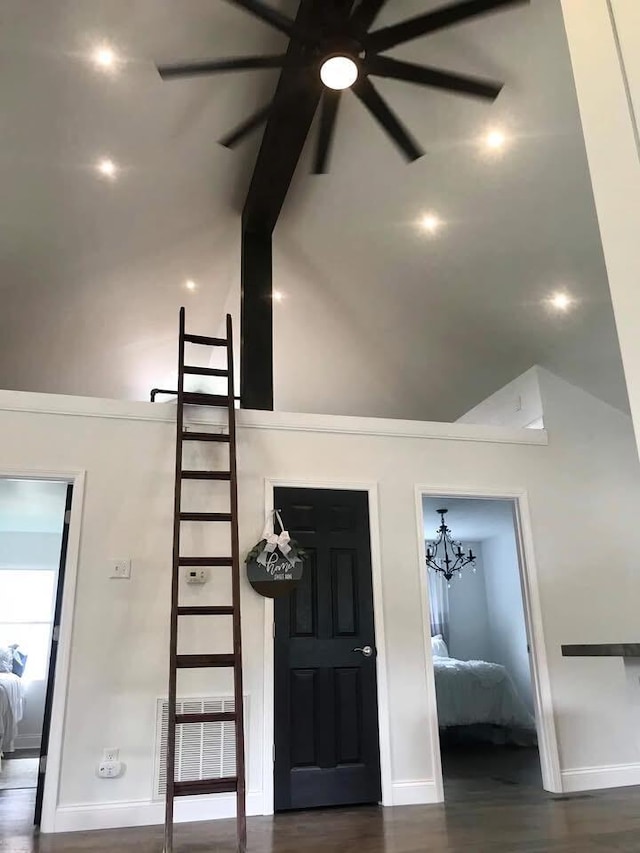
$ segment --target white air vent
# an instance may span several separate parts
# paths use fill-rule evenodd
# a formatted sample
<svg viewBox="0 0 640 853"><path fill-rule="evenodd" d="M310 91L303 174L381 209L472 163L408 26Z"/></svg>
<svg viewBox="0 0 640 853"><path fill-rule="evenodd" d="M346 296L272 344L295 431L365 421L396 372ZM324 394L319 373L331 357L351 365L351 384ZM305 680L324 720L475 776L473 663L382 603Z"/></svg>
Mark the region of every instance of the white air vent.
<svg viewBox="0 0 640 853"><path fill-rule="evenodd" d="M210 779L235 775L235 722L179 725L176 729L176 781L189 781L203 778ZM164 797L166 792L166 768L168 717L168 699L157 700L154 796L159 799ZM176 699L176 713L201 713L232 712L235 708L234 697L197 697Z"/></svg>

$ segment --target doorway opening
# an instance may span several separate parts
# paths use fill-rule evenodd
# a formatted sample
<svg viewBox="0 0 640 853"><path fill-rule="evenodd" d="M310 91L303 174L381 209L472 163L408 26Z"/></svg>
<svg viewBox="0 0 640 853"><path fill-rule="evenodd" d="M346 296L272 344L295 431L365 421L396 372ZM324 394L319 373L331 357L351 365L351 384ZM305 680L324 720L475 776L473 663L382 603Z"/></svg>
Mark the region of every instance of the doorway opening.
<svg viewBox="0 0 640 853"><path fill-rule="evenodd" d="M536 673L532 660L531 625L516 500L422 495L422 509L425 549L425 572L429 603L428 626L433 661L440 751L445 800L462 799L497 791L543 789L543 777L539 744L540 727Z"/></svg>
<svg viewBox="0 0 640 853"><path fill-rule="evenodd" d="M303 579L291 595L274 600L274 646L274 805L276 811L345 805L378 804L382 798L374 612L369 505L368 492L320 488L275 487L273 504L280 509L285 527L306 553Z"/></svg>
<svg viewBox="0 0 640 853"><path fill-rule="evenodd" d="M10 812L12 799L22 815L27 807L32 810L34 824L39 827L41 820L52 708L55 668L61 620L64 573L73 486L64 481L5 478L0 478L0 793L5 811Z"/></svg>

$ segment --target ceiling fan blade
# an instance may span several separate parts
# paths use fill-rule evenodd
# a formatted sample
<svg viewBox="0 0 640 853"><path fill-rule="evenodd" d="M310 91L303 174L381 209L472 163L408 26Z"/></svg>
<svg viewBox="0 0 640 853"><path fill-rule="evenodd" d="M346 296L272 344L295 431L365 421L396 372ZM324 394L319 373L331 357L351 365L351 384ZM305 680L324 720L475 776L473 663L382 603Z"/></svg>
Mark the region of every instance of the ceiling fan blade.
<svg viewBox="0 0 640 853"><path fill-rule="evenodd" d="M409 161L413 161L422 157L425 153L420 147L380 95L371 82L366 76L361 76L352 89L357 96L380 124Z"/></svg>
<svg viewBox="0 0 640 853"><path fill-rule="evenodd" d="M372 56L366 63L366 71L372 75L401 80L457 93L493 100L498 96L504 84L479 78L474 78L425 66L421 66L401 61L386 56Z"/></svg>
<svg viewBox="0 0 640 853"><path fill-rule="evenodd" d="M322 96L320 122L313 174L326 174L328 162L332 145L338 109L340 102L341 91L325 89Z"/></svg>
<svg viewBox="0 0 640 853"><path fill-rule="evenodd" d="M228 148L233 148L239 144L245 137L262 124L264 124L271 116L283 113L296 104L301 88L300 81L286 96L276 100L272 100L266 105L260 108L221 139L219 140L219 144Z"/></svg>
<svg viewBox="0 0 640 853"><path fill-rule="evenodd" d="M282 14L269 6L260 0L226 0L234 5L238 6L274 28L290 36L294 36L295 32L295 24L293 20Z"/></svg>
<svg viewBox="0 0 640 853"><path fill-rule="evenodd" d="M259 126L267 121L273 109L273 103L271 102L267 105L259 109L255 112L247 119L241 123L224 137L219 140L219 144L228 148L233 148L239 144L243 139Z"/></svg>
<svg viewBox="0 0 640 853"><path fill-rule="evenodd" d="M381 9L385 4L387 0L362 0L351 17L351 26L356 35L361 35L367 32L373 24L377 16Z"/></svg>
<svg viewBox="0 0 640 853"><path fill-rule="evenodd" d="M503 8L526 4L531 0L462 0L460 2L437 9L431 12L379 30L371 34L367 40L367 48L376 52L383 52L397 45L473 18L477 16L497 11Z"/></svg>
<svg viewBox="0 0 640 853"><path fill-rule="evenodd" d="M275 55L273 56L256 56L229 58L217 60L158 66L158 72L163 80L167 80L179 78L188 78L222 72L284 67L286 55Z"/></svg>

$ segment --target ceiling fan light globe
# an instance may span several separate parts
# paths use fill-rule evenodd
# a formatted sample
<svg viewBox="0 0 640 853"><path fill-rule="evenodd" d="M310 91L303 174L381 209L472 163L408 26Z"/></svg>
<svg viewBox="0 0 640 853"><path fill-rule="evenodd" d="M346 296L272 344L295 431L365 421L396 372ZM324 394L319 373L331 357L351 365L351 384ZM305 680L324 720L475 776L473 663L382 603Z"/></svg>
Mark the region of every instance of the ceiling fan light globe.
<svg viewBox="0 0 640 853"><path fill-rule="evenodd" d="M328 88L335 90L343 90L349 88L357 81L359 72L357 63L351 57L340 55L330 57L324 61L320 69L320 77L323 84Z"/></svg>

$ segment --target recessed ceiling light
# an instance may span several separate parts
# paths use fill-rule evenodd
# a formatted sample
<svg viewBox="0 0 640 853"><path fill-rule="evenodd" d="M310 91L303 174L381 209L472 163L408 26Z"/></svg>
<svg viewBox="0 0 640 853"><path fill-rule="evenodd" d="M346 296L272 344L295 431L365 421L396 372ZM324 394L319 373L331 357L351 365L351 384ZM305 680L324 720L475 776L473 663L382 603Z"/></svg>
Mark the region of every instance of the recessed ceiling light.
<svg viewBox="0 0 640 853"><path fill-rule="evenodd" d="M96 167L99 173L105 177L113 179L117 176L118 168L114 162L114 161L108 158L104 158L99 161Z"/></svg>
<svg viewBox="0 0 640 853"><path fill-rule="evenodd" d="M108 45L104 44L95 48L92 55L93 63L99 68L105 70L110 70L114 68L118 61L118 57L114 49Z"/></svg>
<svg viewBox="0 0 640 853"><path fill-rule="evenodd" d="M558 292L549 297L549 303L555 310L564 312L570 308L574 301L571 296L564 292Z"/></svg>
<svg viewBox="0 0 640 853"><path fill-rule="evenodd" d="M197 289L197 285L195 281L190 279L186 280L184 285L186 289L190 291L194 291Z"/></svg>
<svg viewBox="0 0 640 853"><path fill-rule="evenodd" d="M323 63L320 70L320 76L324 85L331 89L338 90L343 90L352 86L356 81L358 77L358 67L355 61L351 58L347 56L332 56Z"/></svg>
<svg viewBox="0 0 640 853"><path fill-rule="evenodd" d="M420 225L423 230L429 233L434 234L438 231L442 224L442 223L438 216L432 213L428 213L423 216L420 221Z"/></svg>
<svg viewBox="0 0 640 853"><path fill-rule="evenodd" d="M486 134L485 141L486 146L491 150L496 151L503 149L506 144L506 136L504 132L498 129L493 129Z"/></svg>
<svg viewBox="0 0 640 853"><path fill-rule="evenodd" d="M273 300L277 302L281 302L284 298L284 294L281 291L275 290L272 295Z"/></svg>

